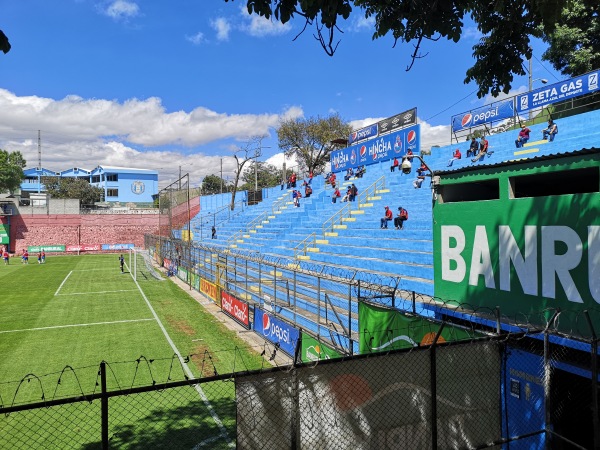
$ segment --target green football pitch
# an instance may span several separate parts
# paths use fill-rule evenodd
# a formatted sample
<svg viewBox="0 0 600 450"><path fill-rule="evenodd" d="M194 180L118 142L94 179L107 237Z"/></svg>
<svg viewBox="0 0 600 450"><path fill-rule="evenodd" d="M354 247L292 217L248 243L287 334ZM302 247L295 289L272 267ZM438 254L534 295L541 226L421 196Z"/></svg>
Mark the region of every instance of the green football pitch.
<svg viewBox="0 0 600 450"><path fill-rule="evenodd" d="M48 256L44 265L33 259L26 266L16 257L6 266L0 266L1 295L0 301L0 403L5 406L97 392L98 370L101 361L107 361L108 388L112 390L182 379L191 374L196 377L262 368L264 363L257 350L250 347L199 305L196 301L169 279L159 280L151 276L137 276L135 281L129 272L130 256L125 252L125 273L120 272L118 255ZM138 254L137 261L138 273L145 263Z"/></svg>

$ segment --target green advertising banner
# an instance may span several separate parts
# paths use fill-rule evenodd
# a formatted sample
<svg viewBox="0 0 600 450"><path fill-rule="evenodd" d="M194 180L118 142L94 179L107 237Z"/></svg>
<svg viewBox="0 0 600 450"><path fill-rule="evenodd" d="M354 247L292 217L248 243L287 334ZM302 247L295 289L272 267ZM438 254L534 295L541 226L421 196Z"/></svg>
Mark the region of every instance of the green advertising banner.
<svg viewBox="0 0 600 450"><path fill-rule="evenodd" d="M419 316L408 316L397 310L362 302L359 305L359 325L360 329L359 350L361 354L375 352L409 348L421 345L430 345L438 332L440 325ZM467 331L457 327L445 325L438 341L440 343L467 339L471 339L476 333Z"/></svg>
<svg viewBox="0 0 600 450"><path fill-rule="evenodd" d="M177 273L178 279L179 277L182 281L187 282L188 280L188 274L187 270L181 267L179 267Z"/></svg>
<svg viewBox="0 0 600 450"><path fill-rule="evenodd" d="M65 252L66 250L66 246L64 245L42 245L40 246L28 246L27 250L28 250L29 253L34 253L41 252L42 250L46 252Z"/></svg>
<svg viewBox="0 0 600 450"><path fill-rule="evenodd" d="M596 310L600 301L600 195L597 182L600 158L597 153L559 158L541 163L530 162L442 177L440 181L440 195L434 207L434 269L435 295L442 300L465 306L471 310L499 308L501 315L517 322L544 326L558 308L562 311L557 324L559 331L589 335L590 330L584 317L584 310ZM477 192L488 194L486 201L471 201L467 194L477 186L486 186ZM597 314L591 314L595 330L600 328ZM589 176L591 187L580 185Z"/></svg>
<svg viewBox="0 0 600 450"><path fill-rule="evenodd" d="M0 244L7 244L9 243L9 239L10 233L9 234L10 228L9 224L0 224Z"/></svg>
<svg viewBox="0 0 600 450"><path fill-rule="evenodd" d="M312 362L320 360L332 359L344 357L343 355L331 348L325 345L311 336L305 333L301 333L301 358L302 362Z"/></svg>
<svg viewBox="0 0 600 450"><path fill-rule="evenodd" d="M201 290L200 289L200 279L199 275L195 273L191 273L191 286L197 291Z"/></svg>

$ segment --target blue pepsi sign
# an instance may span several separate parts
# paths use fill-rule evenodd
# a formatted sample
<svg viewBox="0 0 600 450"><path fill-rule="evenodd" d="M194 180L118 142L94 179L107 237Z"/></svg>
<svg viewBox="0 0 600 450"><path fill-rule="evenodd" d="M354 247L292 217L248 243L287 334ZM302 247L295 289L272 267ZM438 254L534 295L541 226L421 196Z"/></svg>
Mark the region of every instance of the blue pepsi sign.
<svg viewBox="0 0 600 450"><path fill-rule="evenodd" d="M451 121L452 127L452 131L455 132L474 127L487 123L514 117L514 98L492 103L483 107L472 110L452 117Z"/></svg>
<svg viewBox="0 0 600 450"><path fill-rule="evenodd" d="M363 165L369 165L384 161L389 160L395 157L399 158L405 155L409 149L415 154L419 152L420 146L420 125L418 124L399 131L348 147L344 149L332 152L330 156L331 172L337 172Z"/></svg>
<svg viewBox="0 0 600 450"><path fill-rule="evenodd" d="M291 356L294 356L296 346L299 340L299 330L259 308L254 307L254 328L255 332L261 335L266 339L275 344L279 344L281 350Z"/></svg>
<svg viewBox="0 0 600 450"><path fill-rule="evenodd" d="M348 143L350 144L370 138L378 135L378 124L374 124L367 127L352 132L349 136Z"/></svg>
<svg viewBox="0 0 600 450"><path fill-rule="evenodd" d="M130 243L126 244L103 244L102 246L102 250L126 250L134 248L134 244Z"/></svg>
<svg viewBox="0 0 600 450"><path fill-rule="evenodd" d="M517 112L523 112L567 99L584 95L595 91L599 89L598 79L600 71L595 71L584 75L537 89L517 96Z"/></svg>

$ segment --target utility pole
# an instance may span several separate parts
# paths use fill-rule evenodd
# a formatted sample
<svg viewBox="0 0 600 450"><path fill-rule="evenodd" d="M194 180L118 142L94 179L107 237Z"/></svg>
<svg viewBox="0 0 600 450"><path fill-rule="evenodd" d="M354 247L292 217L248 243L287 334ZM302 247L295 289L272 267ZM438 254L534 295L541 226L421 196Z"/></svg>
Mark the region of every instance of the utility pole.
<svg viewBox="0 0 600 450"><path fill-rule="evenodd" d="M38 130L38 184L38 193L42 192L41 191L41 176L42 164L41 157L42 159L41 146L41 130Z"/></svg>
<svg viewBox="0 0 600 450"><path fill-rule="evenodd" d="M179 186L179 190L181 190L181 173L182 167L183 166L179 165L179 182L178 180Z"/></svg>
<svg viewBox="0 0 600 450"><path fill-rule="evenodd" d="M223 158L221 158L220 161L220 192L222 195L223 191L223 166L222 161L223 163Z"/></svg>

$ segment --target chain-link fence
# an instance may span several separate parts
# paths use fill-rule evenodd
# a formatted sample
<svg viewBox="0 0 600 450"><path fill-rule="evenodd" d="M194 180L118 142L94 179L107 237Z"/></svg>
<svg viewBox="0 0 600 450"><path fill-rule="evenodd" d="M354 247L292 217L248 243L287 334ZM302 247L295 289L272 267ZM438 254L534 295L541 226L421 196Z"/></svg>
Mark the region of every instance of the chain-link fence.
<svg viewBox="0 0 600 450"><path fill-rule="evenodd" d="M81 372L92 376L92 391L64 398L45 398L41 401L0 405L0 447L15 449L108 449L164 448L173 449L335 449L411 449L557 448L572 449L595 448L600 444L596 429L581 422L583 417L597 425L598 417L597 401L589 400L597 395L597 386L589 380L597 378L597 369L589 365L594 353L577 351L581 368L593 372L587 383L560 367L566 356L564 346L551 343L553 336L547 331L539 334L514 333L477 338L470 341L438 343L435 339L428 345L393 351L296 364L261 370L174 381L176 371L170 371L166 382L160 380L114 389L115 367L103 362L95 375L86 370ZM81 380L81 385L90 385L89 380ZM300 342L296 342L296 362Z"/></svg>

